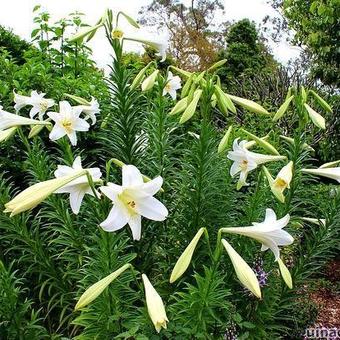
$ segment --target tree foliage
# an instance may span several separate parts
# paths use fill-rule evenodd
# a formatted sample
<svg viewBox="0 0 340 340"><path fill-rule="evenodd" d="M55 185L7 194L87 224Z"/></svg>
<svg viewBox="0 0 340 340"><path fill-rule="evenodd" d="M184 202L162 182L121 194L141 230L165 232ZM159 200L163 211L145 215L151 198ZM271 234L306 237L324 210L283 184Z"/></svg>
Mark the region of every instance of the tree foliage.
<svg viewBox="0 0 340 340"><path fill-rule="evenodd" d="M140 12L140 19L141 23L158 28L160 30L165 29L169 32L170 44L170 54L174 57L176 62L181 68L189 70L202 70L210 66L216 59L217 53L222 41L222 35L227 23L221 23L217 24L216 18L220 15L223 9L222 3L218 0L203 0L191 1L190 6L185 6L181 1L177 0L164 1L162 0L154 0L151 4L143 8Z"/></svg>
<svg viewBox="0 0 340 340"><path fill-rule="evenodd" d="M340 81L339 73L340 61L340 47L339 43L340 21L340 6L338 0L286 0L282 3L284 14L288 21L289 27L296 31L295 40L297 43L307 47L313 61L312 70L314 76L327 84L339 87Z"/></svg>
<svg viewBox="0 0 340 340"><path fill-rule="evenodd" d="M220 59L227 59L227 62L219 73L223 81L230 80L244 74L248 77L260 73L270 72L276 68L277 64L262 41L256 28L255 24L247 19L242 20L237 22L230 27L225 37L227 47L225 50L221 50L219 56Z"/></svg>

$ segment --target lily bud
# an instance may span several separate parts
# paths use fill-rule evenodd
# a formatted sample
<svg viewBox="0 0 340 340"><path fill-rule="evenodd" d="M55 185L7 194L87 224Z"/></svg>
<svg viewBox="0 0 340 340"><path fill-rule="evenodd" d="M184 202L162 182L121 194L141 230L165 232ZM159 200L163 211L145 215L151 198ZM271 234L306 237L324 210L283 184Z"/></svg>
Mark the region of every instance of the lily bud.
<svg viewBox="0 0 340 340"><path fill-rule="evenodd" d="M326 223L326 219L321 219L311 218L305 217L301 217L302 220L308 222L318 225L323 224L325 227Z"/></svg>
<svg viewBox="0 0 340 340"><path fill-rule="evenodd" d="M211 105L214 109L216 106L217 102L217 98L215 94L215 92L211 97Z"/></svg>
<svg viewBox="0 0 340 340"><path fill-rule="evenodd" d="M327 111L331 113L333 112L333 111L329 104L320 96L314 91L312 90L308 91L312 94L320 105L322 107Z"/></svg>
<svg viewBox="0 0 340 340"><path fill-rule="evenodd" d="M197 90L195 92L192 100L187 107L184 112L180 119L179 123L182 124L189 120L194 114L196 110L197 105L202 93L202 90Z"/></svg>
<svg viewBox="0 0 340 340"><path fill-rule="evenodd" d="M7 140L14 135L17 129L17 127L13 127L11 128L10 128L0 131L0 142L6 141Z"/></svg>
<svg viewBox="0 0 340 340"><path fill-rule="evenodd" d="M250 149L251 148L257 144L255 140L250 140L252 141L247 141L249 142L245 143L245 147L246 149ZM270 136L270 134L271 130L268 134L263 137L259 138L266 141L267 141Z"/></svg>
<svg viewBox="0 0 340 340"><path fill-rule="evenodd" d="M222 243L228 254L232 262L235 271L238 278L243 285L253 293L256 297L261 298L261 292L258 280L255 274L248 264L244 260L234 249L225 239L222 239Z"/></svg>
<svg viewBox="0 0 340 340"><path fill-rule="evenodd" d="M94 284L87 289L81 296L78 301L75 307L75 311L76 311L86 306L97 298L105 289L105 288L121 274L129 268L132 267L131 264L126 264L120 268Z"/></svg>
<svg viewBox="0 0 340 340"><path fill-rule="evenodd" d="M328 168L336 167L340 164L340 160L336 160L338 161L329 162L324 164L319 167L319 169Z"/></svg>
<svg viewBox="0 0 340 340"><path fill-rule="evenodd" d="M69 98L73 100L77 103L81 105L83 105L90 106L91 104L90 102L78 96L73 95L66 93L65 92L64 96Z"/></svg>
<svg viewBox="0 0 340 340"><path fill-rule="evenodd" d="M243 107L251 112L267 115L270 115L270 113L260 105L256 103L253 101L235 96L229 95L230 99L237 104Z"/></svg>
<svg viewBox="0 0 340 340"><path fill-rule="evenodd" d="M221 107L221 111L226 114L228 110L229 110L234 113L236 113L236 109L229 95L222 91L222 90L219 86L215 85L214 84L215 91L216 97L217 95L218 103L219 103Z"/></svg>
<svg viewBox="0 0 340 340"><path fill-rule="evenodd" d="M181 98L182 98L186 97L189 93L191 86L193 82L194 74L192 74L187 80L182 89L181 94Z"/></svg>
<svg viewBox="0 0 340 340"><path fill-rule="evenodd" d="M274 123L275 122L281 118L284 115L288 108L290 103L294 97L294 94L287 99L285 101L280 107L276 113L273 118Z"/></svg>
<svg viewBox="0 0 340 340"><path fill-rule="evenodd" d="M83 38L91 34L93 36L96 32L103 24L104 23L101 23L94 26L89 27L74 35L67 40L70 42L80 42L84 39Z"/></svg>
<svg viewBox="0 0 340 340"><path fill-rule="evenodd" d="M219 144L218 149L218 153L220 153L224 151L227 147L228 145L229 139L232 129L232 124L227 130L225 134Z"/></svg>
<svg viewBox="0 0 340 340"><path fill-rule="evenodd" d="M325 123L325 119L318 113L314 110L307 104L305 102L304 106L306 109L308 113L310 118L314 124L315 125L320 128L322 129L326 129Z"/></svg>
<svg viewBox="0 0 340 340"><path fill-rule="evenodd" d="M290 273L288 269L285 265L283 261L282 261L280 257L277 262L278 262L280 272L283 279L287 286L291 289L293 288L292 278Z"/></svg>
<svg viewBox="0 0 340 340"><path fill-rule="evenodd" d="M32 127L29 133L28 138L30 139L34 137L40 133L42 129L46 126L42 125L36 125Z"/></svg>
<svg viewBox="0 0 340 340"><path fill-rule="evenodd" d="M169 115L173 115L184 112L187 107L188 103L188 98L186 97L177 102L176 104L172 109L169 114Z"/></svg>
<svg viewBox="0 0 340 340"><path fill-rule="evenodd" d="M175 281L179 278L180 278L187 269L191 261L193 254L198 242L205 230L205 228L200 228L194 237L177 261L172 271L170 279L170 283L176 282Z"/></svg>
<svg viewBox="0 0 340 340"><path fill-rule="evenodd" d="M304 104L307 100L307 94L305 89L304 86L301 86L301 96Z"/></svg>
<svg viewBox="0 0 340 340"><path fill-rule="evenodd" d="M264 139L265 138L260 138L244 129L241 129L242 132L252 139L260 146L264 149L272 154L276 155L280 155L276 148L271 144Z"/></svg>
<svg viewBox="0 0 340 340"><path fill-rule="evenodd" d="M82 170L73 174L74 175L60 177L35 184L26 189L13 198L11 201L5 204L5 212L10 212L11 217L16 215L27 210L32 209L42 202L49 196L57 190L74 180L86 174L87 172L86 170Z"/></svg>
<svg viewBox="0 0 340 340"><path fill-rule="evenodd" d="M296 144L295 143L293 138L282 135L280 135L280 139L281 138L287 142L292 145ZM305 149L311 151L315 151L311 146L306 143L305 143L301 146Z"/></svg>
<svg viewBox="0 0 340 340"><path fill-rule="evenodd" d="M163 302L160 296L150 282L148 278L145 274L142 274L143 283L144 283L146 302L149 315L154 325L157 332L159 333L162 328L166 329L168 320Z"/></svg>
<svg viewBox="0 0 340 340"><path fill-rule="evenodd" d="M223 65L227 62L227 59L223 59L215 63L210 67L209 66L208 71L211 71L216 69L217 68L218 68Z"/></svg>
<svg viewBox="0 0 340 340"><path fill-rule="evenodd" d="M153 63L154 62L150 62L141 70L139 72L133 81L130 87L131 89L132 90L133 90L139 86L142 81L144 77L146 72Z"/></svg>
<svg viewBox="0 0 340 340"><path fill-rule="evenodd" d="M143 92L146 91L150 90L154 85L159 72L159 70L155 70L155 71L145 79L142 83L141 87Z"/></svg>
<svg viewBox="0 0 340 340"><path fill-rule="evenodd" d="M171 68L176 72L185 77L188 78L192 75L192 73L181 69L171 65L170 68Z"/></svg>

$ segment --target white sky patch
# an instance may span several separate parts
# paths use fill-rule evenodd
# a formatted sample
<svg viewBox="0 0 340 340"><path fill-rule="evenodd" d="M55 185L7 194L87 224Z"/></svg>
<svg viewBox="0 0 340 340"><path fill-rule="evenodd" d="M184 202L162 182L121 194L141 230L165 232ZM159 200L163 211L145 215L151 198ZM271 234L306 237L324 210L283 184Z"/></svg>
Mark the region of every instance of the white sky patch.
<svg viewBox="0 0 340 340"><path fill-rule="evenodd" d="M1 11L0 12L0 25L12 28L15 33L29 41L31 32L35 26L32 19L36 14L31 12L35 5L39 4L51 14L51 22L55 22L73 12L78 11L85 14L84 21L89 24L95 24L97 20L101 17L106 8L111 8L114 12L123 11L137 19L138 12L142 6L149 4L152 0L47 0L0 0ZM263 0L224 0L224 16L215 18L220 21L222 20L237 21L244 18L248 18L259 24L266 15L275 15L275 11ZM89 44L93 51L93 58L101 69L111 62L111 48L105 38L103 31L102 29ZM300 50L296 47L291 46L284 41L277 44L271 42L270 46L275 58L286 65L290 59L294 59L299 56ZM134 51L138 52L142 51L140 44L129 42L125 44L125 51ZM134 29L129 27L127 33L133 33ZM188 4L188 0L184 0L184 4Z"/></svg>

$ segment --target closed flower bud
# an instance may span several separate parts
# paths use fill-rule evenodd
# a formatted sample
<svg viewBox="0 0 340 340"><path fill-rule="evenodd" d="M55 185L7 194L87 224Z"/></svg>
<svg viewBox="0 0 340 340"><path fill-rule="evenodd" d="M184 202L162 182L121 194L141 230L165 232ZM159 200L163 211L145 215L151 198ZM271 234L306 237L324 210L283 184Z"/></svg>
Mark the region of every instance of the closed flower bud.
<svg viewBox="0 0 340 340"><path fill-rule="evenodd" d="M276 113L273 118L274 123L275 122L281 118L284 115L288 108L290 103L294 97L294 94L287 99L285 101L280 107Z"/></svg>
<svg viewBox="0 0 340 340"><path fill-rule="evenodd" d="M307 100L307 93L304 87L305 86L301 86L301 96L304 104Z"/></svg>
<svg viewBox="0 0 340 340"><path fill-rule="evenodd" d="M38 183L33 185L20 193L16 196L9 202L5 204L5 212L11 212L11 217L27 210L32 209L42 202L49 196L57 190L74 180L86 174L87 172L86 170L82 170L71 175L53 179Z"/></svg>
<svg viewBox="0 0 340 340"><path fill-rule="evenodd" d="M218 153L220 153L224 151L228 146L228 144L230 136L232 129L232 124L227 130L225 134L219 144L218 149Z"/></svg>
<svg viewBox="0 0 340 340"><path fill-rule="evenodd" d="M145 274L142 274L143 283L144 283L146 302L149 315L154 325L157 332L159 333L162 328L166 329L168 320L163 302L160 296L150 282L148 278Z"/></svg>
<svg viewBox="0 0 340 340"><path fill-rule="evenodd" d="M196 110L197 105L202 93L202 90L196 90L194 94L192 100L187 107L184 112L180 119L179 123L182 124L189 120L194 114Z"/></svg>
<svg viewBox="0 0 340 340"><path fill-rule="evenodd" d="M278 260L279 269L282 277L287 286L291 289L293 288L292 278L290 273L288 269L284 263L281 259L280 257Z"/></svg>
<svg viewBox="0 0 340 340"><path fill-rule="evenodd" d="M142 83L141 87L143 92L146 91L150 90L154 85L159 72L159 70L155 70L154 72L145 79Z"/></svg>
<svg viewBox="0 0 340 340"><path fill-rule="evenodd" d="M253 101L235 96L229 95L232 101L246 109L251 112L267 115L271 114L270 113L260 105L256 103Z"/></svg>
<svg viewBox="0 0 340 340"><path fill-rule="evenodd" d="M172 271L170 279L170 283L176 282L175 281L179 278L180 278L187 269L191 261L193 254L198 242L205 230L205 228L200 228L192 240L182 254L176 263L175 266Z"/></svg>
<svg viewBox="0 0 340 340"><path fill-rule="evenodd" d="M67 40L70 42L80 42L87 36L93 36L96 32L103 24L104 23L101 23L94 26L89 27L74 35L69 39Z"/></svg>
<svg viewBox="0 0 340 340"><path fill-rule="evenodd" d="M229 109L232 113L236 113L236 109L229 95L223 92L221 88L218 86L216 85L214 86L215 90L215 94L216 94L220 109L225 115Z"/></svg>
<svg viewBox="0 0 340 340"><path fill-rule="evenodd" d="M244 129L241 129L242 132L252 139L260 146L265 150L275 155L280 155L279 153L273 145L268 142L263 138L259 138L259 137L251 133Z"/></svg>
<svg viewBox="0 0 340 340"><path fill-rule="evenodd" d="M138 87L142 81L144 77L146 72L153 63L154 62L151 62L148 64L141 70L139 72L133 81L130 87L131 89L132 90Z"/></svg>
<svg viewBox="0 0 340 340"><path fill-rule="evenodd" d="M210 71L215 70L215 69L220 67L224 65L227 61L227 59L223 59L215 63L210 67L209 66L208 71Z"/></svg>
<svg viewBox="0 0 340 340"><path fill-rule="evenodd" d="M329 104L321 97L314 91L312 90L308 91L313 95L321 107L322 107L327 111L331 113L333 112L333 111Z"/></svg>
<svg viewBox="0 0 340 340"><path fill-rule="evenodd" d="M7 140L14 135L17 129L17 127L13 127L11 128L10 128L0 131L0 142L6 141Z"/></svg>
<svg viewBox="0 0 340 340"><path fill-rule="evenodd" d="M310 118L314 124L315 125L320 128L322 129L326 129L325 123L325 119L318 113L307 104L305 102L304 106L306 109Z"/></svg>
<svg viewBox="0 0 340 340"><path fill-rule="evenodd" d="M177 102L176 104L172 109L169 114L169 115L173 115L184 112L187 107L188 102L187 97L185 97Z"/></svg>
<svg viewBox="0 0 340 340"><path fill-rule="evenodd" d="M225 239L222 239L222 243L228 254L232 262L235 271L238 278L243 286L244 286L253 293L256 297L261 298L261 291L259 283L257 278L255 274L248 264L244 260L234 249Z"/></svg>
<svg viewBox="0 0 340 340"><path fill-rule="evenodd" d="M105 288L121 274L129 268L131 267L131 264L125 264L117 270L94 284L87 289L81 296L78 301L75 307L75 310L78 310L86 306L97 298L105 289Z"/></svg>

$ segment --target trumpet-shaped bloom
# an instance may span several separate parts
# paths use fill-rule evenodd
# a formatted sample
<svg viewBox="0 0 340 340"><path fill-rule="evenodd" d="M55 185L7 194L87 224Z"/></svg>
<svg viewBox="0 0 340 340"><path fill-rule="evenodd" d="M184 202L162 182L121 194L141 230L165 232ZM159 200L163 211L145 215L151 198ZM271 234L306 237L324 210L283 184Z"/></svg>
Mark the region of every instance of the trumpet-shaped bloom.
<svg viewBox="0 0 340 340"><path fill-rule="evenodd" d="M32 107L29 114L30 118L34 118L34 116L38 114L39 120L42 120L44 115L48 109L54 105L55 101L51 99L44 98L45 94L46 93L39 93L36 91L31 91L31 97L20 95L14 92L14 99L15 105L14 107L17 112L23 107L26 106L32 106Z"/></svg>
<svg viewBox="0 0 340 340"><path fill-rule="evenodd" d="M134 165L122 165L122 186L110 183L106 186L100 187L101 192L113 202L113 206L106 220L99 225L106 231L112 232L120 229L129 224L134 240L140 240L141 234L141 215L151 220L162 221L167 217L168 212L165 206L159 201L153 197L161 188L163 181L162 177L159 176L148 182L144 183L142 174Z"/></svg>
<svg viewBox="0 0 340 340"><path fill-rule="evenodd" d="M15 127L29 125L49 125L50 123L46 121L42 121L31 119L7 112L7 111L2 110L2 106L0 104L0 131L6 130Z"/></svg>
<svg viewBox="0 0 340 340"><path fill-rule="evenodd" d="M125 33L122 39L126 40L138 42L152 47L157 50L162 62L166 59L166 51L168 47L168 40L164 37L160 37L156 38L146 39L136 35L137 36L125 36Z"/></svg>
<svg viewBox="0 0 340 340"><path fill-rule="evenodd" d="M60 112L49 112L48 115L55 123L55 124L49 136L52 141L58 140L64 136L67 135L70 140L72 145L77 145L77 138L76 131L89 131L89 124L83 119L79 117L83 109L78 106L73 108L67 101L60 101L59 106Z"/></svg>
<svg viewBox="0 0 340 340"><path fill-rule="evenodd" d="M278 246L283 246L287 245L292 244L294 240L292 236L287 232L282 229L288 224L290 218L289 214L278 220L275 213L272 209L266 209L266 214L264 222L258 223L254 222L253 226L243 227L238 227L222 228L222 232L237 234L246 236L254 239L262 243L261 251L266 251L269 247L275 255L276 262L279 258L280 251Z"/></svg>
<svg viewBox="0 0 340 340"><path fill-rule="evenodd" d="M28 188L23 191L16 196L9 202L5 204L5 212L10 212L12 216L33 208L35 207L57 190L62 187L66 185L76 179L86 174L86 170L81 170L76 172L71 175L53 179L42 182L35 184Z"/></svg>
<svg viewBox="0 0 340 340"><path fill-rule="evenodd" d="M261 154L249 151L246 147L247 141L244 140L238 143L239 137L233 141L233 150L228 152L227 156L230 160L234 161L230 169L230 174L233 178L236 174L240 173L240 176L237 187L239 189L243 186L248 184L246 181L248 173L253 170L256 169L259 164L262 164L267 162L281 160L286 158L283 156L277 156Z"/></svg>
<svg viewBox="0 0 340 340"><path fill-rule="evenodd" d="M81 204L85 194L88 194L94 196L94 194L91 188L86 175L78 178L64 186L55 191L55 193L70 193L70 205L73 213L78 214L80 209ZM56 178L60 178L65 176L69 176L82 170L81 158L78 156L74 161L72 167L67 166L63 165L58 165L58 167L54 174ZM89 168L85 169L92 178L93 182L98 182L102 176L101 172L99 168Z"/></svg>
<svg viewBox="0 0 340 340"><path fill-rule="evenodd" d="M290 188L290 184L292 179L293 173L293 163L291 160L287 165L282 168L275 179L273 179L268 170L265 166L264 170L270 186L271 190L276 197L283 203L285 200L283 193L285 189Z"/></svg>
<svg viewBox="0 0 340 340"><path fill-rule="evenodd" d="M225 239L222 239L222 243L228 254L232 262L235 271L237 276L241 283L255 295L259 298L261 298L261 291L259 283L257 278L254 272L250 267L244 260L234 249Z"/></svg>
<svg viewBox="0 0 340 340"><path fill-rule="evenodd" d="M85 120L91 119L92 123L91 125L94 125L96 122L96 114L100 113L100 110L98 101L93 97L89 105L80 105L77 107L82 109L81 110L85 115Z"/></svg>
<svg viewBox="0 0 340 340"><path fill-rule="evenodd" d="M169 70L166 84L163 90L163 96L166 96L164 95L169 94L172 98L174 101L176 98L176 91L181 88L181 80L179 76L173 76L172 72L170 71Z"/></svg>
<svg viewBox="0 0 340 340"><path fill-rule="evenodd" d="M145 274L142 274L142 277L144 285L146 301L148 312L151 319L158 334L162 328L166 329L168 320L163 302L160 296L152 285L148 278Z"/></svg>
<svg viewBox="0 0 340 340"><path fill-rule="evenodd" d="M327 168L307 169L303 169L301 170L302 172L318 176L330 178L335 180L340 183L340 167L332 167L328 168L327 166Z"/></svg>

